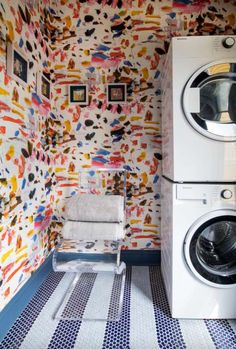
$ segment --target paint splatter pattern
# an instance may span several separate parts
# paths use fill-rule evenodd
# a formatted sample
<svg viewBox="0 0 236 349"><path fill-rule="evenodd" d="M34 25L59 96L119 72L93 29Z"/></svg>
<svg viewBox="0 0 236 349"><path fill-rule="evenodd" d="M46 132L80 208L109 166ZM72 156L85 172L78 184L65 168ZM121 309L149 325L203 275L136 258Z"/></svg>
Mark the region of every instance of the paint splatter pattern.
<svg viewBox="0 0 236 349"><path fill-rule="evenodd" d="M50 1L45 0L31 1L0 1L0 147L0 213L1 217L0 234L0 303L2 307L6 304L44 260L52 248L63 223L56 223L68 198L78 189L78 173L81 168L98 167L124 167L128 170L127 233L123 249L160 249L160 197L159 180L161 169L161 113L160 109L161 95L159 78L161 74L162 56L166 54L171 36L192 35L236 34L235 11L236 5L234 1L180 0L173 1L129 0ZM25 89L6 74L6 40L17 43L30 60L29 84ZM52 76L53 87L51 103L41 100L35 89L36 71L40 68ZM85 83L89 85L89 106L68 105L68 86L72 83ZM106 83L127 83L127 103L115 105L108 104L106 97Z"/></svg>

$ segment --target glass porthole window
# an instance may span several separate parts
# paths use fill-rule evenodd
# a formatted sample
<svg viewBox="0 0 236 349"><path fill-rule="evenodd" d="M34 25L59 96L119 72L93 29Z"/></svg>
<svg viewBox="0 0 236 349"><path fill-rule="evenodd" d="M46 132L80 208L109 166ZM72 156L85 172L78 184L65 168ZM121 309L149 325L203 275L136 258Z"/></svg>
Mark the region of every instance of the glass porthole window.
<svg viewBox="0 0 236 349"><path fill-rule="evenodd" d="M205 136L220 141L236 141L236 61L234 62L221 62L209 64L198 70L190 79L187 83L184 90L182 102L185 115L192 126L199 132Z"/></svg>

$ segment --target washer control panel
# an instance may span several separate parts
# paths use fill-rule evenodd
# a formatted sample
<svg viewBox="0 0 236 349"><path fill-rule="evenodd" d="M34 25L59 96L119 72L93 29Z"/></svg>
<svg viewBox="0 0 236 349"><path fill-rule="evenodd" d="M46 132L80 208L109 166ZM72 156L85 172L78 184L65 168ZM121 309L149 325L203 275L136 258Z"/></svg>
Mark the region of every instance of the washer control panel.
<svg viewBox="0 0 236 349"><path fill-rule="evenodd" d="M176 200L194 200L201 201L205 204L208 204L213 206L218 205L231 205L229 206L236 205L236 185L226 184L216 185L218 184L189 184L178 184L176 192Z"/></svg>

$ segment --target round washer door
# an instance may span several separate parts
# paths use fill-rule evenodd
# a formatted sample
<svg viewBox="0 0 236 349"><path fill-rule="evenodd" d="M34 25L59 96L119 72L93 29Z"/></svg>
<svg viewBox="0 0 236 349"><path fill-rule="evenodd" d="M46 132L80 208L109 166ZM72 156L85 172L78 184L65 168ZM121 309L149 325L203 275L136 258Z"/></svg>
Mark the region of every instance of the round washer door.
<svg viewBox="0 0 236 349"><path fill-rule="evenodd" d="M211 63L204 66L194 73L187 83L184 90L182 98L182 104L185 115L190 124L201 134L209 138L220 141L229 142L236 141L236 60L227 60Z"/></svg>
<svg viewBox="0 0 236 349"><path fill-rule="evenodd" d="M236 211L232 210L217 210L203 216L194 223L189 230L185 238L184 245L184 254L187 265L196 277L205 283L217 287L229 287L236 284Z"/></svg>

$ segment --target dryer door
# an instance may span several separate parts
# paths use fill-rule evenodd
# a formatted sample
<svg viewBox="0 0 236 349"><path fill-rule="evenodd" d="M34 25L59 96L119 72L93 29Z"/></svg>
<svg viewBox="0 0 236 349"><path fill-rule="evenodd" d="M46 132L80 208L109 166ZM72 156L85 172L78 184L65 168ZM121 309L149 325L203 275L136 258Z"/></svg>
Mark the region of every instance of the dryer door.
<svg viewBox="0 0 236 349"><path fill-rule="evenodd" d="M230 61L222 61L209 64L204 66L195 73L186 84L182 98L182 103L184 112L188 121L198 132L207 137L215 140L227 142L228 141L236 141L236 61L232 60Z"/></svg>
<svg viewBox="0 0 236 349"><path fill-rule="evenodd" d="M232 210L218 210L201 217L198 221L194 223L187 233L184 243L184 253L187 264L196 277L205 283L217 287L228 287L236 283L236 211Z"/></svg>

